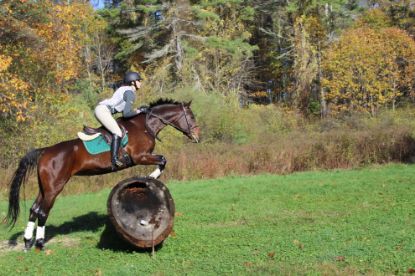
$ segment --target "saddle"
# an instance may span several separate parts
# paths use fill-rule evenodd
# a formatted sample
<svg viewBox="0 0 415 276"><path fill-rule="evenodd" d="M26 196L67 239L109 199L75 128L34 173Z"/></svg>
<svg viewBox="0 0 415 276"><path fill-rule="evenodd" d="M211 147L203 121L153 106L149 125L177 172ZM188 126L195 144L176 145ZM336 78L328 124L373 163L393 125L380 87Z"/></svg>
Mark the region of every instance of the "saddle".
<svg viewBox="0 0 415 276"><path fill-rule="evenodd" d="M107 130L104 127L94 128L83 125L83 132L78 132L78 136L83 142L85 147L90 154L98 154L104 152L109 151L112 143L113 137L112 133ZM125 167L130 167L133 163L132 159L129 155L124 148L128 142L128 131L121 125L119 125L122 133L121 145L118 154ZM100 135L101 139L97 139Z"/></svg>
<svg viewBox="0 0 415 276"><path fill-rule="evenodd" d="M112 133L102 127L97 128L93 128L85 125L83 127L83 132L88 135L92 135L99 134L103 137L107 144L111 145L111 144L113 137ZM122 139L128 132L124 126L120 125L119 126L122 132Z"/></svg>

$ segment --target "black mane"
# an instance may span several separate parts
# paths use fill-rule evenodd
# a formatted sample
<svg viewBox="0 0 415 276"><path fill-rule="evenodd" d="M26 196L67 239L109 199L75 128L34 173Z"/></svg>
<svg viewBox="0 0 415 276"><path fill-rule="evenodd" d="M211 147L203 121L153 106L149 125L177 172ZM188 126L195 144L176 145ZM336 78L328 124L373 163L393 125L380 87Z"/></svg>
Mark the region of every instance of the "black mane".
<svg viewBox="0 0 415 276"><path fill-rule="evenodd" d="M150 103L149 106L151 108L152 108L159 105L168 104L182 104L179 102L175 101L171 99L163 99L161 98L157 100Z"/></svg>

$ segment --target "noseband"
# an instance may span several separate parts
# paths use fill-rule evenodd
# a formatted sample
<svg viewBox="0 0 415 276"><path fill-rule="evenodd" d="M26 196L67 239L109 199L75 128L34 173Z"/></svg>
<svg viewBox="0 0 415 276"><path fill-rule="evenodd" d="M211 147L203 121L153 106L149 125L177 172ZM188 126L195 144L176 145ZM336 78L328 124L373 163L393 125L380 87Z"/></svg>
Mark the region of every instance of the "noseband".
<svg viewBox="0 0 415 276"><path fill-rule="evenodd" d="M181 116L177 119L175 120L169 121L160 116L156 114L154 114L152 110L146 115L146 120L145 124L147 129L152 135L153 136L160 141L156 134L155 135L148 126L147 123L150 117L155 117L159 119L160 121L166 125L169 125L182 132L189 136L191 135L193 129L197 127L198 126L195 126L191 127L188 118L186 110L183 103L181 103L182 110L183 112ZM174 123L179 121L184 115L186 122L187 126L187 130L181 128L173 124Z"/></svg>

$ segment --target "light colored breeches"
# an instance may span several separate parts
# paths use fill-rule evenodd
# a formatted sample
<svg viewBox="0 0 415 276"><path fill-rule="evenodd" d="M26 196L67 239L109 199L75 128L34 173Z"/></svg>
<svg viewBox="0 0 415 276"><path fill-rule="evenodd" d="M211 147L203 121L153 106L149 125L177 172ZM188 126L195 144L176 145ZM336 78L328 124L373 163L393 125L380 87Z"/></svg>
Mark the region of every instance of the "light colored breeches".
<svg viewBox="0 0 415 276"><path fill-rule="evenodd" d="M111 132L114 134L118 135L120 137L122 136L122 132L107 106L103 105L98 105L95 109L95 115L99 122Z"/></svg>

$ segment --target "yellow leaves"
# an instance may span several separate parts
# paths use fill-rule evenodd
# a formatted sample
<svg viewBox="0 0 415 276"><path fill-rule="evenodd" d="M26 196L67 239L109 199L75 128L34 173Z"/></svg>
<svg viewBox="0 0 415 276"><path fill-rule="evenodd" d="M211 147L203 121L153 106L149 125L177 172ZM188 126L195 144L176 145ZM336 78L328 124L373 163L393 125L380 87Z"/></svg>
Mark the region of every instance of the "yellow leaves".
<svg viewBox="0 0 415 276"><path fill-rule="evenodd" d="M48 22L37 26L38 35L42 37L46 45L39 51L33 53L35 59L49 67L50 71L54 73L56 82L61 83L64 81L69 80L77 76L80 68L80 56L79 52L81 48L78 41L76 39L72 25L72 21L75 20L74 15L70 16L71 6L61 5L53 5L51 8L51 14Z"/></svg>
<svg viewBox="0 0 415 276"><path fill-rule="evenodd" d="M58 95L69 82L77 78L82 70L82 51L86 45L91 43L93 36L101 29L105 27L105 21L99 19L88 2L82 1L55 1L49 0L27 1L23 5L21 0L1 1L3 20L0 20L0 29L5 31L7 35L0 42L0 120L7 119L21 121L26 120L38 103L45 103L48 108L53 109L56 104L66 100ZM48 97L51 92L56 94Z"/></svg>
<svg viewBox="0 0 415 276"><path fill-rule="evenodd" d="M6 71L10 65L12 60L12 58L7 56L1 55L0 56L0 72Z"/></svg>
<svg viewBox="0 0 415 276"><path fill-rule="evenodd" d="M27 108L30 97L28 93L28 85L16 76L8 72L7 70L10 65L12 61L12 58L4 55L0 55L0 114L9 114L14 115L17 121L25 121L27 117L24 112Z"/></svg>
<svg viewBox="0 0 415 276"><path fill-rule="evenodd" d="M105 28L105 22L97 18L91 6L87 3L82 3L76 2L69 4L60 4L50 3L47 8L47 12L42 13L43 20L38 21L32 26L34 31L42 42L42 47L30 47L25 51L31 55L27 58L44 71L38 71L41 75L37 77L44 79L44 83L56 83L59 87L65 82L79 76L81 70L82 56L81 52L84 46L90 43L92 32Z"/></svg>
<svg viewBox="0 0 415 276"><path fill-rule="evenodd" d="M327 99L331 105L331 110L340 110L345 107L361 110L366 110L374 114L379 107L395 102L405 89L410 89L415 83L415 42L403 31L395 28L377 29L363 27L346 31L337 43L331 47L325 52L322 66L325 73L322 84L327 91Z"/></svg>
<svg viewBox="0 0 415 276"><path fill-rule="evenodd" d="M391 26L392 24L387 14L386 14L380 9L370 9L363 13L363 15L356 21L355 26L357 28L361 27L378 28L385 28Z"/></svg>

